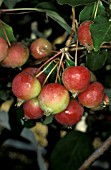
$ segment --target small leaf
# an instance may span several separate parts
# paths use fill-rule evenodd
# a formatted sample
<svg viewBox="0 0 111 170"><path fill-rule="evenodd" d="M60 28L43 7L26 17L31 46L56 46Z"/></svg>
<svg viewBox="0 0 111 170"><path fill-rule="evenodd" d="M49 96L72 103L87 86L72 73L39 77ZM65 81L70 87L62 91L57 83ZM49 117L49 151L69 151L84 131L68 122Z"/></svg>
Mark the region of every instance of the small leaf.
<svg viewBox="0 0 111 170"><path fill-rule="evenodd" d="M51 71L53 72L51 74L48 79L49 82L52 82L55 81L55 78L57 73L57 68L54 69L53 71L52 70L54 68L55 65L55 63L53 62L48 66L49 63L45 65L43 69L44 70L44 72L47 75L50 74ZM46 70L44 70L47 67L47 69ZM48 67L47 66L48 66Z"/></svg>
<svg viewBox="0 0 111 170"><path fill-rule="evenodd" d="M89 69L93 71L97 70L104 66L105 63L107 59L108 53L109 52L105 49L106 50L103 49L97 52L93 51L90 51L92 52L87 54L86 64Z"/></svg>
<svg viewBox="0 0 111 170"><path fill-rule="evenodd" d="M47 125L48 124L52 123L54 116L55 115L48 115L50 116L46 116L44 122L43 120L43 124Z"/></svg>
<svg viewBox="0 0 111 170"><path fill-rule="evenodd" d="M60 16L57 12L49 10L46 10L46 15L53 19L55 21L60 25L70 34L71 32L71 28L66 22L63 17Z"/></svg>
<svg viewBox="0 0 111 170"><path fill-rule="evenodd" d="M16 41L16 39L13 33L13 31L12 27L11 27L2 21L0 21L0 37L2 37L7 41L5 34L4 36L4 32L3 29L4 29L10 42Z"/></svg>
<svg viewBox="0 0 111 170"><path fill-rule="evenodd" d="M62 4L67 4L71 6L77 6L82 5L86 5L93 2L96 2L98 0L90 0L90 3L89 0L81 0L83 1L79 0L57 0L58 3L64 5Z"/></svg>
<svg viewBox="0 0 111 170"><path fill-rule="evenodd" d="M52 153L51 158L51 162L52 170L71 170L78 170L79 168L85 160L93 151L92 143L90 137L85 133L84 133L77 131L74 131L67 133L64 137L60 139L58 143L56 145Z"/></svg>
<svg viewBox="0 0 111 170"><path fill-rule="evenodd" d="M93 24L91 24L90 28L93 41L94 50L97 51L98 51L101 45L105 43L111 42L111 21L109 21L109 19L105 17L101 16L97 16L96 19L95 19Z"/></svg>
<svg viewBox="0 0 111 170"><path fill-rule="evenodd" d="M23 0L9 0L11 1L7 0L5 0L3 1L5 5L9 8L13 8L16 4L17 3Z"/></svg>
<svg viewBox="0 0 111 170"><path fill-rule="evenodd" d="M79 18L79 22L82 22L88 20L93 20L94 16L95 8L96 4L94 3L92 3L88 5L84 7L84 8L80 13ZM102 3L103 2L100 2L98 8L98 10L96 16L98 15L105 16L106 16L106 12L104 7Z"/></svg>
<svg viewBox="0 0 111 170"><path fill-rule="evenodd" d="M59 15L56 11L50 10L46 8L45 9L43 8L39 8L41 7L35 9L39 12L46 12L46 15L53 19L55 21L60 25L70 34L71 32L71 28L67 23L64 18ZM49 9L49 6L48 7Z"/></svg>
<svg viewBox="0 0 111 170"><path fill-rule="evenodd" d="M70 60L67 59L65 60L66 64L66 68L70 66L74 66L75 64L75 62L70 59Z"/></svg>

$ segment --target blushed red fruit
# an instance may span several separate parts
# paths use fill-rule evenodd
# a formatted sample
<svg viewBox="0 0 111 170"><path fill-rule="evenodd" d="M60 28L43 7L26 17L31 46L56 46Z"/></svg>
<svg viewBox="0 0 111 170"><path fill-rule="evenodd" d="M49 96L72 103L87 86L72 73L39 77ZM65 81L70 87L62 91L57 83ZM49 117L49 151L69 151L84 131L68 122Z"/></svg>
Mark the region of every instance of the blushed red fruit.
<svg viewBox="0 0 111 170"><path fill-rule="evenodd" d="M83 22L82 22L78 28L78 40L80 43L81 44L86 47L92 46L93 42L92 44L92 39L90 30L90 26L92 23L92 21L85 21Z"/></svg>
<svg viewBox="0 0 111 170"><path fill-rule="evenodd" d="M70 98L69 93L64 86L58 83L50 83L48 84L47 84L42 88L40 93L38 97L38 99L40 106L45 113L45 115L56 114L64 110L65 110L69 103Z"/></svg>
<svg viewBox="0 0 111 170"><path fill-rule="evenodd" d="M35 40L31 43L30 49L32 56L36 59L40 59L46 57L47 57L51 54L52 48L52 44L49 42L50 41L45 38L39 38Z"/></svg>
<svg viewBox="0 0 111 170"><path fill-rule="evenodd" d="M63 125L72 126L81 120L81 118L84 112L84 108L83 107L77 100L71 99L66 109L58 114L54 115L54 116L57 121L58 122Z"/></svg>
<svg viewBox="0 0 111 170"><path fill-rule="evenodd" d="M103 85L99 82L95 82L91 83L87 89L83 92L78 95L78 99L80 103L84 106L88 108L95 108L101 104L103 100L104 96L104 89Z"/></svg>
<svg viewBox="0 0 111 170"><path fill-rule="evenodd" d="M39 73L41 72L37 69L39 68L33 67L28 67L26 68L22 71L30 74L35 77L35 76ZM39 81L42 86L46 78L46 74L44 72L42 73L36 78L39 80Z"/></svg>
<svg viewBox="0 0 111 170"><path fill-rule="evenodd" d="M1 64L3 65L1 66L8 67L14 68L23 66L25 64L29 57L29 50L27 46L21 42L13 42L15 43L11 43L13 44L9 47L7 56L6 57L2 62Z"/></svg>
<svg viewBox="0 0 111 170"><path fill-rule="evenodd" d="M24 100L28 100L32 98L37 97L39 94L41 89L41 85L39 81L34 77L27 73L22 72L18 74L17 74L14 78L12 82L12 91L17 98Z"/></svg>
<svg viewBox="0 0 111 170"><path fill-rule="evenodd" d="M4 58L5 60L6 55L7 57L8 49L8 45L4 38L0 37L0 63Z"/></svg>
<svg viewBox="0 0 111 170"><path fill-rule="evenodd" d="M29 119L38 119L44 116L44 112L40 107L38 102L38 98L36 97L37 98L33 98L24 102L23 105L24 116Z"/></svg>
<svg viewBox="0 0 111 170"><path fill-rule="evenodd" d="M62 81L64 85L72 94L81 92L83 91L89 86L91 77L90 72L88 68L84 66L69 66L71 67L67 67L63 72L62 77Z"/></svg>

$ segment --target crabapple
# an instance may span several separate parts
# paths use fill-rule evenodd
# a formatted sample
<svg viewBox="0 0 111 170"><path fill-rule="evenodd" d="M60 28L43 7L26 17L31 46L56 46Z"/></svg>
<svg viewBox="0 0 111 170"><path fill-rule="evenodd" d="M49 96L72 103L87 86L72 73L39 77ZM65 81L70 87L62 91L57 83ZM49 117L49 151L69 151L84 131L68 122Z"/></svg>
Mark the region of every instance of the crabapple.
<svg viewBox="0 0 111 170"><path fill-rule="evenodd" d="M52 46L53 45L49 42L50 41L45 38L38 38L32 42L30 46L30 50L32 55L35 59L40 59L46 57L47 57L51 54Z"/></svg>
<svg viewBox="0 0 111 170"><path fill-rule="evenodd" d="M43 116L45 115L43 114L44 112L40 107L38 102L38 98L36 97L37 98L33 98L24 102L23 104L23 108L24 114L27 119L38 119L42 117Z"/></svg>
<svg viewBox="0 0 111 170"><path fill-rule="evenodd" d="M41 72L37 69L39 68L33 67L29 67L25 68L22 72L25 72L30 74L35 77L38 73L39 73ZM45 80L47 75L43 72L36 78L39 80L39 81L42 86Z"/></svg>
<svg viewBox="0 0 111 170"><path fill-rule="evenodd" d="M46 116L50 115L51 114L56 114L64 110L65 110L69 103L70 98L69 93L66 88L62 85L58 83L51 83L44 85L38 97L38 99L40 106L44 111Z"/></svg>
<svg viewBox="0 0 111 170"><path fill-rule="evenodd" d="M66 88L67 89L73 94L78 93L83 91L89 86L91 77L90 72L88 68L84 66L69 66L71 67L67 67L63 72L62 77L62 81L64 85Z"/></svg>
<svg viewBox="0 0 111 170"><path fill-rule="evenodd" d="M11 43L13 44L9 47L7 56L6 57L2 62L3 63L1 63L3 67L9 67L14 68L23 66L25 64L29 57L29 50L27 46L21 42L13 42L15 43Z"/></svg>
<svg viewBox="0 0 111 170"><path fill-rule="evenodd" d="M87 89L79 94L78 97L79 102L84 106L88 108L95 108L99 106L102 102L104 97L104 89L103 85L99 82L94 82L92 83L91 83Z"/></svg>
<svg viewBox="0 0 111 170"><path fill-rule="evenodd" d="M92 24L92 21L88 20L90 21L86 21L82 22L78 28L78 40L80 43L81 44L86 47L88 48L92 48L92 43L93 45L92 40L90 29L90 25Z"/></svg>
<svg viewBox="0 0 111 170"><path fill-rule="evenodd" d="M54 117L57 121L58 122L63 125L72 126L81 120L81 118L84 112L84 108L83 107L77 100L73 99L72 98L69 102L69 103L66 109L58 114L54 115Z"/></svg>
<svg viewBox="0 0 111 170"><path fill-rule="evenodd" d="M14 77L14 78L12 82L12 91L17 98L24 100L28 100L32 98L37 97L39 94L41 89L41 85L39 81L34 77L27 73L23 72L22 72L18 74Z"/></svg>
<svg viewBox="0 0 111 170"><path fill-rule="evenodd" d="M4 58L5 60L6 55L7 57L8 49L8 45L4 38L0 37L0 63Z"/></svg>

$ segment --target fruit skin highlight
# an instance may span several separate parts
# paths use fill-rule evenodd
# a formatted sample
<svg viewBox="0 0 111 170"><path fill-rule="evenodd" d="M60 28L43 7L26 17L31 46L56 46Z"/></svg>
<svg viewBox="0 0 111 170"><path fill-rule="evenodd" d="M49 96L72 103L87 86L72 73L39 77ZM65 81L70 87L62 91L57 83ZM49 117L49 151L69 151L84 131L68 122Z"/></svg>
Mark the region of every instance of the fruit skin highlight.
<svg viewBox="0 0 111 170"><path fill-rule="evenodd" d="M92 48L93 45L92 40L90 29L90 25L94 22L90 21L86 21L82 22L78 28L78 39L79 43L86 47L86 48L90 48L88 49Z"/></svg>
<svg viewBox="0 0 111 170"><path fill-rule="evenodd" d="M38 119L44 116L44 112L40 107L38 102L38 98L36 97L37 98L33 98L24 102L23 104L24 116L28 119Z"/></svg>
<svg viewBox="0 0 111 170"><path fill-rule="evenodd" d="M88 108L95 108L101 104L104 97L104 89L103 85L99 82L94 82L92 83L91 83L87 89L83 92L78 95L78 99L80 103L84 106Z"/></svg>
<svg viewBox="0 0 111 170"><path fill-rule="evenodd" d="M88 68L84 66L71 66L67 68L66 68L63 73L62 76L62 81L64 85L72 94L81 92L83 91L89 86L91 77L90 72Z"/></svg>
<svg viewBox="0 0 111 170"><path fill-rule="evenodd" d="M24 100L28 100L32 98L37 97L39 94L41 89L41 85L39 81L34 77L27 73L20 72L22 73L17 74L14 78L12 82L12 91L17 98Z"/></svg>
<svg viewBox="0 0 111 170"><path fill-rule="evenodd" d="M4 38L0 37L0 62L6 58L8 51L8 45Z"/></svg>
<svg viewBox="0 0 111 170"><path fill-rule="evenodd" d="M3 67L14 68L23 66L25 64L29 57L29 51L28 47L24 44L20 42L13 42L15 43L11 43L13 44L9 47L7 56L6 57L2 62L3 63L1 63Z"/></svg>
<svg viewBox="0 0 111 170"><path fill-rule="evenodd" d="M47 84L42 88L40 93L38 97L38 99L41 109L44 110L44 114L47 116L51 114L56 114L64 110L65 110L69 103L70 98L69 93L66 88L62 85L58 83L51 83Z"/></svg>
<svg viewBox="0 0 111 170"><path fill-rule="evenodd" d="M71 99L69 103L69 104L66 109L58 114L54 115L54 117L57 121L58 122L63 125L72 126L81 120L81 118L84 112L84 108L83 107L77 100Z"/></svg>
<svg viewBox="0 0 111 170"><path fill-rule="evenodd" d="M52 45L47 39L40 37L42 38L39 38L33 41L30 46L30 50L32 55L35 59L40 59L46 57L48 57L51 53L52 49Z"/></svg>

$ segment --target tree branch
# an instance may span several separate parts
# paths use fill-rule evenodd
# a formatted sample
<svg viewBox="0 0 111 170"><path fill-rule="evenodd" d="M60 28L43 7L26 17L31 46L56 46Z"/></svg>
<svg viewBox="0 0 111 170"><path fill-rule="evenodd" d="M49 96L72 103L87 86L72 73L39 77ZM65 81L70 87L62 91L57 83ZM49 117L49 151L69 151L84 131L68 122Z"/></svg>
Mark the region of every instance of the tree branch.
<svg viewBox="0 0 111 170"><path fill-rule="evenodd" d="M85 161L79 169L80 170L85 170L98 158L110 147L111 143L111 136L109 136L109 138L96 150L93 154L89 156L89 158L85 160Z"/></svg>

